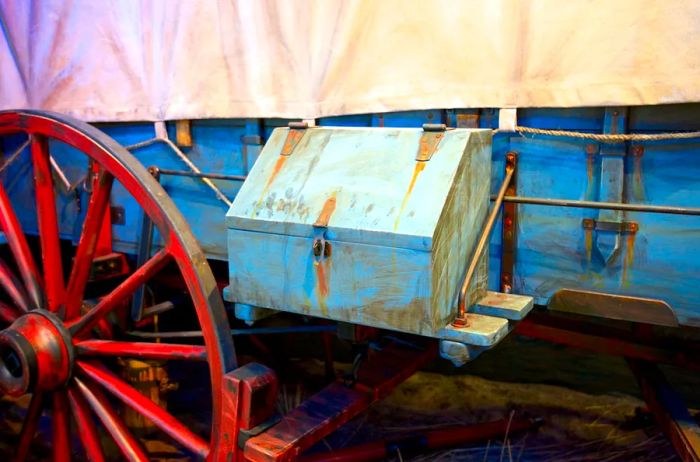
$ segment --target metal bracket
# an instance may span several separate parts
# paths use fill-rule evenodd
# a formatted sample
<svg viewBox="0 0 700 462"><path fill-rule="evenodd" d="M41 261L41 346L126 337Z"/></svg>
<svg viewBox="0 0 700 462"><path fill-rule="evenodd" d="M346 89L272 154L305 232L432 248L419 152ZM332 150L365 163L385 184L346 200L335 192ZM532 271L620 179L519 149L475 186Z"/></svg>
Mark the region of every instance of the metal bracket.
<svg viewBox="0 0 700 462"><path fill-rule="evenodd" d="M598 193L600 200L611 202L623 202L625 198L624 186L626 146L624 142L601 146L599 153L601 160ZM627 108L621 107L606 108L603 124L603 132L612 134L625 133L627 127L629 112ZM619 234L613 235L609 233L597 236L594 245L603 257L607 265L614 261L621 249L621 243ZM625 214L619 211L601 210L597 218L601 222L624 222Z"/></svg>
<svg viewBox="0 0 700 462"><path fill-rule="evenodd" d="M287 137L282 148L280 155L285 156L290 156L293 152L295 148L301 140L306 132L308 125L306 122L290 122L288 125L289 129L287 135Z"/></svg>
<svg viewBox="0 0 700 462"><path fill-rule="evenodd" d="M612 232L624 234L634 234L639 230L639 226L637 222L627 222L605 221L598 221L587 218L582 220L582 227L587 230L593 230L607 232Z"/></svg>
<svg viewBox="0 0 700 462"><path fill-rule="evenodd" d="M501 276L500 286L502 293L511 294L513 283L513 272L515 264L515 251L517 244L517 230L518 208L516 203L508 202L503 204L502 235ZM506 190L506 196L513 196L517 195L517 173L514 168L512 176ZM517 163L517 154L512 151L507 153L506 158L506 168Z"/></svg>
<svg viewBox="0 0 700 462"><path fill-rule="evenodd" d="M435 152L447 129L446 124L422 124L423 132L420 139L418 151L414 160L424 162L430 160Z"/></svg>
<svg viewBox="0 0 700 462"><path fill-rule="evenodd" d="M473 277L481 257L489 242L492 229L500 211L506 191L510 185L517 165L517 156L515 152L509 152L506 156L506 171L504 179L500 187L492 209L486 220L481 232L479 239L471 256L459 294L458 301L458 315L452 323L452 327L463 328L468 326L469 322L466 316L466 309L468 290L472 282Z"/></svg>

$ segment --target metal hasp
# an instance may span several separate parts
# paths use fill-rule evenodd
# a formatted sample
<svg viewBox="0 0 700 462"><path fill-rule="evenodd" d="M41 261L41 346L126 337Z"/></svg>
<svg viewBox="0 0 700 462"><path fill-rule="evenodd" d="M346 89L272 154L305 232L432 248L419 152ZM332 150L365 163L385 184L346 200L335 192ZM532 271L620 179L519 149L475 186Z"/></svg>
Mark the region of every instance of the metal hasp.
<svg viewBox="0 0 700 462"><path fill-rule="evenodd" d="M513 152L509 152L506 156L506 170L504 180L495 199L492 210L486 221L476 246L473 252L459 293L458 306L458 314L452 325L459 327L467 327L469 322L466 316L467 293L473 279L475 271L484 252L489 242L492 230L500 211L503 199L511 183L517 164L517 155Z"/></svg>
<svg viewBox="0 0 700 462"><path fill-rule="evenodd" d="M296 147L303 137L309 125L305 122L291 122L287 125L289 129L283 146L280 152L280 156L287 156L291 155Z"/></svg>
<svg viewBox="0 0 700 462"><path fill-rule="evenodd" d="M421 136L419 143L419 148L415 160L422 162L429 161L437 149L440 142L444 138L444 133L447 129L446 124L423 124L423 133Z"/></svg>
<svg viewBox="0 0 700 462"><path fill-rule="evenodd" d="M222 416L215 412L210 423L204 423L210 430L206 437L193 433L189 427L107 368L115 356L148 360L187 360L208 362L212 409L221 410L223 375L236 367L236 358L223 304L209 266L202 263L203 253L182 216L162 188L130 153L96 128L66 116L38 111L24 110L0 112L0 136L26 134L30 136L30 163L35 183L34 203L38 217L41 265L37 264L17 215L18 204L11 202L13 192L5 180L0 185L0 226L7 240L12 266L0 259L0 281L10 297L0 308L0 392L18 396L32 394L15 450L15 460L26 460L45 408L50 407L53 460L68 461L73 457L71 443L79 438L87 460L104 460L101 431L111 439L124 460L148 460L148 454L117 412L114 402L124 404L145 418L197 458L219 460L219 436L222 426ZM167 265L180 272L203 334L203 345L193 346L146 342L126 342L97 337L111 330L107 319L125 307L138 287L151 282ZM163 248L115 286L103 289L96 304L90 304L85 295L91 267L96 257L96 242L108 212L112 187L118 183L145 211L163 239ZM71 256L63 254L60 244L55 189L51 172L48 139L73 147L75 157L83 154L81 161L94 163L97 176L82 225L76 251L66 275L60 270ZM74 440L70 434L73 427L80 429Z"/></svg>

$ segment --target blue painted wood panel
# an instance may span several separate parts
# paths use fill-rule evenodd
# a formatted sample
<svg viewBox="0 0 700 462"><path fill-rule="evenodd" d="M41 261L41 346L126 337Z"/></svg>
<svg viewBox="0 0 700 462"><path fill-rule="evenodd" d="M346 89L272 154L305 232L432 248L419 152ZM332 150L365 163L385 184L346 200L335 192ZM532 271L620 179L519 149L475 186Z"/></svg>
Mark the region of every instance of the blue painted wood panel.
<svg viewBox="0 0 700 462"><path fill-rule="evenodd" d="M536 294L538 303L546 303L552 292L565 285L576 285L665 299L678 311L681 321L696 325L700 316L700 303L696 301L700 256L697 231L700 227L698 218L630 212L624 219L640 222L640 231L635 237L633 256L626 278L629 287L623 288L621 260L605 269L598 257L586 258L586 237L580 222L583 218L598 218L596 210L568 209L522 205L515 278L518 292ZM492 193L497 188L503 175L503 157L510 148L520 152L519 188L521 194L592 200L599 200L600 163L596 156L590 165L585 152L586 143L569 139L499 133L494 138L492 164ZM625 199L630 202L700 207L697 179L700 147L696 140L644 144L644 154L638 162L628 154L625 158ZM199 180L172 177L163 179L166 190L172 195L210 258L226 260L226 227L224 217L226 209ZM192 121L194 148L185 150L204 171L235 174L247 174L242 136L246 134L247 120ZM700 104L634 107L629 109L628 130L635 132L700 130ZM604 108L561 109L543 108L519 110L519 124L527 126L595 132L603 131ZM332 117L316 121L321 125L374 126L418 126L427 122L455 123L455 110L445 111L411 111L398 114L367 114ZM25 156L6 171L4 180L13 181L12 196L21 203L20 218L28 231L36 230L36 219L32 201L33 187ZM118 250L133 252L136 247L141 211L117 189L112 205L125 206L125 226L113 226ZM124 144L135 143L154 136L152 123L98 125ZM185 170L185 166L162 144L135 152L144 164ZM80 221L78 202L72 197L58 198L62 235L67 238L75 237L75 229ZM489 284L492 289L498 289L501 246L498 224L490 243ZM86 169L76 158L58 148L57 156L72 181L79 178ZM497 128L498 109L478 109L480 128ZM287 119L256 120L264 141L274 128L287 126ZM240 185L217 182L233 199ZM17 140L3 140L0 145L5 156L17 145ZM642 181L634 180L638 170ZM168 123L172 139L175 134Z"/></svg>

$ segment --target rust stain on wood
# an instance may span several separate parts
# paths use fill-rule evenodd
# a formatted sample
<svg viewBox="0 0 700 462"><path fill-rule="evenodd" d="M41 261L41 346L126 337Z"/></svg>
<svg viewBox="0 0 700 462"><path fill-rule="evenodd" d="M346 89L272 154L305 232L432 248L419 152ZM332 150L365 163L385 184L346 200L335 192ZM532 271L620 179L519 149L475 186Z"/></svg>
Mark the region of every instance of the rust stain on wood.
<svg viewBox="0 0 700 462"><path fill-rule="evenodd" d="M316 272L317 286L317 293L319 306L324 316L328 316L328 310L326 301L329 291L330 261L329 259L322 259L324 260L314 262Z"/></svg>
<svg viewBox="0 0 700 462"><path fill-rule="evenodd" d="M335 210L337 201L336 198L336 193L334 192L325 202L323 207L314 225L318 227L324 227L328 226L331 216Z"/></svg>
<svg viewBox="0 0 700 462"><path fill-rule="evenodd" d="M634 197L638 200L644 200L644 193L642 181L642 155L643 151L641 148L634 151L633 160L633 191Z"/></svg>
<svg viewBox="0 0 700 462"><path fill-rule="evenodd" d="M419 175L424 169L427 163L419 161L415 163L414 171L407 190L405 194L400 208L394 223L394 229L395 231L398 227L401 217L409 199L416 182Z"/></svg>
<svg viewBox="0 0 700 462"><path fill-rule="evenodd" d="M314 262L316 277L316 289L319 306L324 316L328 316L328 310L326 301L329 291L329 283L331 259L330 243L326 241L323 252ZM336 197L337 193L333 192L330 197L326 200L322 209L314 225L317 227L327 227L332 215L336 209L337 201Z"/></svg>
<svg viewBox="0 0 700 462"><path fill-rule="evenodd" d="M290 129L281 151L281 156L290 156L296 146L303 137L305 133L305 129Z"/></svg>
<svg viewBox="0 0 700 462"><path fill-rule="evenodd" d="M269 177L253 211L251 216L255 216L263 202L268 193L270 188L276 177L279 173L288 157L286 156L279 156L279 157L274 167L272 172Z"/></svg>
<svg viewBox="0 0 700 462"><path fill-rule="evenodd" d="M625 257L623 262L622 277L622 286L629 286L628 277L628 272L632 265L634 260L634 253L635 239L636 233L631 233L627 235L626 242Z"/></svg>
<svg viewBox="0 0 700 462"><path fill-rule="evenodd" d="M587 181L586 197L592 198L593 194L594 182L593 184L594 176L594 172L596 156L598 150L597 145L587 145L585 149L586 153L586 159Z"/></svg>

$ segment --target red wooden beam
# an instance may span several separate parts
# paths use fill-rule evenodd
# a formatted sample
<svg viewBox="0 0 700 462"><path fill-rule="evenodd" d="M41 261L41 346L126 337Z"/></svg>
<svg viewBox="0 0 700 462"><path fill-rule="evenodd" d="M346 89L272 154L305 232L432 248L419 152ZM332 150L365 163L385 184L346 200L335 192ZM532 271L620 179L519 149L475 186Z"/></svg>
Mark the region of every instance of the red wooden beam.
<svg viewBox="0 0 700 462"><path fill-rule="evenodd" d="M356 384L346 384L335 382L328 386L282 418L280 422L247 441L244 452L246 459L256 462L287 462L293 460L323 438L360 413L368 408L370 404L385 397L397 386L434 358L437 351L436 342L430 341L413 348L397 344L390 345L377 352L373 352L358 371Z"/></svg>
<svg viewBox="0 0 700 462"><path fill-rule="evenodd" d="M680 458L685 462L700 462L700 428L688 410L682 399L671 387L657 366L649 362L629 359L628 362L639 383L644 398L658 423L671 442Z"/></svg>
<svg viewBox="0 0 700 462"><path fill-rule="evenodd" d="M557 316L532 313L524 320L517 322L514 333L525 336L572 347L604 354L614 355L654 362L666 363L693 370L700 370L700 357L690 345L683 348L662 347L660 343L655 343L653 338L636 339L628 332L582 321L561 318Z"/></svg>

